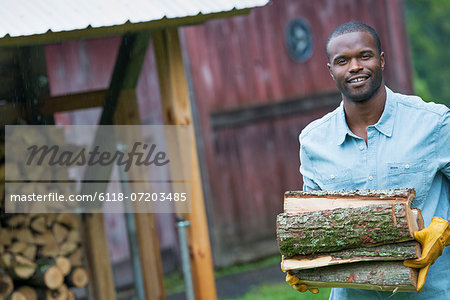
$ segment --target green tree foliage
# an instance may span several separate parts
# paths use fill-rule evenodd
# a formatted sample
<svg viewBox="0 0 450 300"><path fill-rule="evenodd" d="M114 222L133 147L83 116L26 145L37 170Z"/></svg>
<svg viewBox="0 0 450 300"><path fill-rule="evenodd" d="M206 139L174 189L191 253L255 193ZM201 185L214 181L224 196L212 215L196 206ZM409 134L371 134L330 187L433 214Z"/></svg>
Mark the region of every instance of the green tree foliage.
<svg viewBox="0 0 450 300"><path fill-rule="evenodd" d="M414 71L413 79L415 92L425 100L443 103L450 107L450 1L446 0L406 0L405 3L407 28Z"/></svg>

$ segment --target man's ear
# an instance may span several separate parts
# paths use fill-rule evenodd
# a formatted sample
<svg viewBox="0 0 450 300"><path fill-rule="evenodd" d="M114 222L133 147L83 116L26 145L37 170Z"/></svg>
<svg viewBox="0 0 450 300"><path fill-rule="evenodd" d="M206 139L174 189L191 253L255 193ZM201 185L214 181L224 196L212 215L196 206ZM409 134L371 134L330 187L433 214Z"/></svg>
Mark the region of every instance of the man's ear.
<svg viewBox="0 0 450 300"><path fill-rule="evenodd" d="M328 66L329 73L333 80L334 80L334 77L332 71L331 64L329 63L327 63L327 68Z"/></svg>
<svg viewBox="0 0 450 300"><path fill-rule="evenodd" d="M380 55L380 61L381 69L384 70L385 65L385 61L384 52L381 52Z"/></svg>

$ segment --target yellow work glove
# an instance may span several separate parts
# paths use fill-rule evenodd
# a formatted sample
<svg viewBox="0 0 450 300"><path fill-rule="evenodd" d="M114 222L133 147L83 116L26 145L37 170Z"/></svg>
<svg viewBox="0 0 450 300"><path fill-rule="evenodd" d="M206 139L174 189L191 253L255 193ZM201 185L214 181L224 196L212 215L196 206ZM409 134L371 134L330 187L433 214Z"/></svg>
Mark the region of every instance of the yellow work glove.
<svg viewBox="0 0 450 300"><path fill-rule="evenodd" d="M421 291L426 279L430 267L442 253L445 246L450 245L450 223L442 218L434 217L428 227L420 231L414 232L414 237L422 246L422 253L421 258L403 261L405 266L413 268L420 268L417 286L417 292Z"/></svg>
<svg viewBox="0 0 450 300"><path fill-rule="evenodd" d="M315 294L319 293L319 290L316 288L310 288L308 289L308 286L305 284L298 284L298 283L300 280L295 276L291 274L292 273L288 271L286 275L286 282L290 285L296 290L303 293L304 292L305 292L308 290L312 293Z"/></svg>

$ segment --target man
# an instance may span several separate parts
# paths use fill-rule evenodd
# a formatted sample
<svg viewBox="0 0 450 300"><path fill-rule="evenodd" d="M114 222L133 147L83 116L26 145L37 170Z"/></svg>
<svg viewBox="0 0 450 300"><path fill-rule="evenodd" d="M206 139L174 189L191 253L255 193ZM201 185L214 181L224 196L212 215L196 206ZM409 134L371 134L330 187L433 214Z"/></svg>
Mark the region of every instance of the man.
<svg viewBox="0 0 450 300"><path fill-rule="evenodd" d="M303 176L304 190L345 190L370 189L414 188L417 194L411 205L421 209L427 228L414 236L422 244L423 254L421 258L413 261L406 261L404 265L420 268L417 290L424 289L419 293L397 293L352 289L332 289L330 299L439 299L450 299L450 247L443 249L450 241L450 229L448 221L450 217L450 110L445 106L432 103L426 103L419 98L395 93L385 86L382 72L385 65L385 58L378 35L374 29L367 25L359 22L350 22L341 25L333 31L326 44L326 50L329 61L328 68L331 76L342 95L343 101L336 110L309 124L300 135L300 170ZM306 291L308 286L298 284L298 280L288 274L287 281L300 291ZM315 294L318 289L311 289Z"/></svg>

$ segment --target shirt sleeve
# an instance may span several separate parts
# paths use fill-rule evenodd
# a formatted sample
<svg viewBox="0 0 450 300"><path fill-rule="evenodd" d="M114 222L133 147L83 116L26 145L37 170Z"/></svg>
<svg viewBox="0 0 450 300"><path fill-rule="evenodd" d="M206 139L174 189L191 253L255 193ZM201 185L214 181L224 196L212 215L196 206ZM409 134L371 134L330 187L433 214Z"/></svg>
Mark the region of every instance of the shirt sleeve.
<svg viewBox="0 0 450 300"><path fill-rule="evenodd" d="M438 137L437 149L439 164L442 173L450 180L450 110L447 110L443 117L443 121L439 130Z"/></svg>
<svg viewBox="0 0 450 300"><path fill-rule="evenodd" d="M320 190L320 188L316 182L314 180L314 171L310 157L306 150L306 148L303 144L300 136L300 173L302 174L303 178L303 191Z"/></svg>

